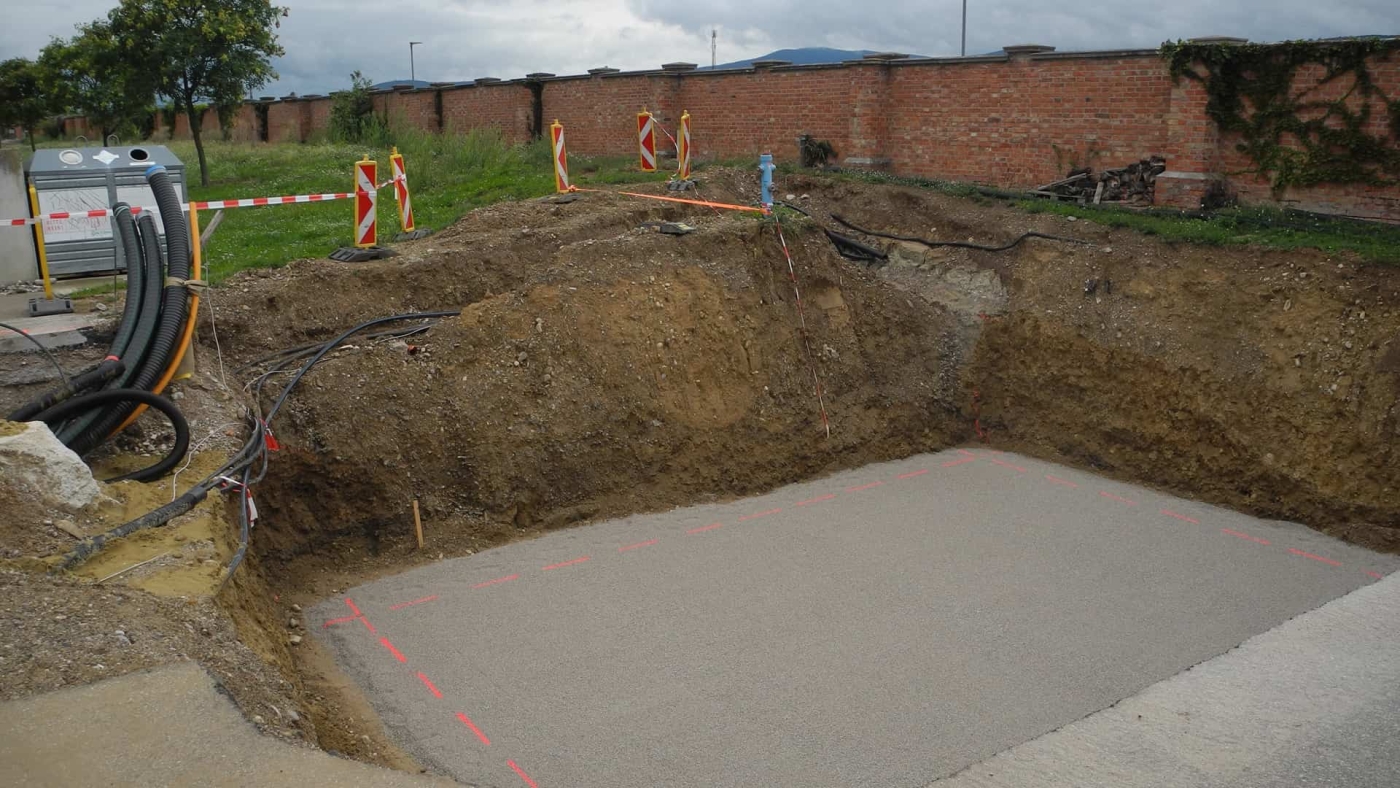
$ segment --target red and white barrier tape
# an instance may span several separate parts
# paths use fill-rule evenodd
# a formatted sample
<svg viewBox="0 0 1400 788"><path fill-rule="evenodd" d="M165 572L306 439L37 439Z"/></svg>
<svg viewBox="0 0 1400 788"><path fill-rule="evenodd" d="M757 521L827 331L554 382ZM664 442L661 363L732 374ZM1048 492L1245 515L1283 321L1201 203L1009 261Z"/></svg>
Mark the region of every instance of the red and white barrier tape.
<svg viewBox="0 0 1400 788"><path fill-rule="evenodd" d="M349 199L355 196L354 192L251 198L245 199L193 202L194 207L199 210L223 209L320 202ZM108 217L114 213L109 209L96 209L83 212L54 212L30 218L19 218L0 221L0 226L22 226L31 225L43 220L61 220ZM376 186L376 190L382 189L396 182L394 178ZM139 213L144 209L140 206L132 206L133 215ZM187 205L182 204L182 208L188 209Z"/></svg>

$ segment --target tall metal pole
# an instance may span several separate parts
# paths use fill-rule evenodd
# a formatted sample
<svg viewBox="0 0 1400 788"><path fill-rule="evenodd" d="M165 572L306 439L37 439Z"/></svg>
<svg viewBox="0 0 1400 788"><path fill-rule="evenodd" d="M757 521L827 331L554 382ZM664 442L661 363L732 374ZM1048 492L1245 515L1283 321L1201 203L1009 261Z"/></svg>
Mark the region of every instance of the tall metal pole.
<svg viewBox="0 0 1400 788"><path fill-rule="evenodd" d="M963 0L962 7L962 30L961 53L961 57L966 57L966 44L967 22L967 0Z"/></svg>
<svg viewBox="0 0 1400 788"><path fill-rule="evenodd" d="M416 83L416 71L414 61L414 46L423 44L422 42L412 41L409 42L410 50L411 82Z"/></svg>

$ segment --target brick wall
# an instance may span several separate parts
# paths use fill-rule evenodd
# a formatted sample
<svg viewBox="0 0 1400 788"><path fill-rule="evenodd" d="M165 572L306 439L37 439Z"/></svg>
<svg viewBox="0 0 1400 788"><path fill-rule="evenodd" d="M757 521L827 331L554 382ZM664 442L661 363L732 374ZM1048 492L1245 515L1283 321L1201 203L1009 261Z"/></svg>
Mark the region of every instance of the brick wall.
<svg viewBox="0 0 1400 788"><path fill-rule="evenodd" d="M752 158L769 151L780 160L797 158L797 137L806 134L833 144L843 165L1012 188L1030 187L1062 176L1071 166L1118 167L1157 153L1167 157L1169 170L1158 182L1158 203L1195 208L1213 181L1222 180L1246 202L1276 202L1311 210L1400 221L1400 189L1326 185L1275 193L1267 180L1246 174L1252 164L1206 114L1205 88L1190 79L1174 83L1156 51L1057 53L1035 47L1011 47L1007 56L935 60L866 60L835 65L763 67L719 72L699 70L594 73L586 76L526 79L375 93L375 109L395 122L431 131L457 132L496 127L512 142L525 141L556 118L565 124L570 151L577 154L631 156L636 154L635 115L645 106L673 135L681 112L689 110L698 158ZM328 128L331 99L307 96L267 104L270 141L307 141ZM1400 56L1371 64L1377 85L1400 100ZM1342 96L1348 85L1320 84L1321 69L1301 71L1296 87L1328 99ZM256 116L248 111L238 134L256 137ZM1385 132L1386 112L1375 111L1371 121L1377 133ZM671 143L660 136L659 147L669 153Z"/></svg>
<svg viewBox="0 0 1400 788"><path fill-rule="evenodd" d="M494 127L500 130L508 141L515 142L529 141L533 117L533 95L528 85L521 81L512 81L446 88L441 91L443 108L443 128L449 132L464 132L476 128Z"/></svg>

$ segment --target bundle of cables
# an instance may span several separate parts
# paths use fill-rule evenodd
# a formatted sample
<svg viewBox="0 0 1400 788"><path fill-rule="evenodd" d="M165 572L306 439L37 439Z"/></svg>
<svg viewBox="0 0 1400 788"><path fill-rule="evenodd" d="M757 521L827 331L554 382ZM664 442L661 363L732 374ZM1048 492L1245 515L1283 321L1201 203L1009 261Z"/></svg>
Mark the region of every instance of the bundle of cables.
<svg viewBox="0 0 1400 788"><path fill-rule="evenodd" d="M163 224L168 264L163 263L159 229L149 210L135 220L130 205L118 202L113 208L113 220L127 263L126 303L109 352L102 361L6 416L9 421L45 421L64 444L83 457L128 425L147 406L160 410L170 421L176 434L173 446L161 460L149 466L105 481L148 481L162 477L183 459L189 447L189 424L176 406L160 394L173 375L188 345L194 321L190 298L192 246L182 207L169 174L158 164L145 171Z"/></svg>
<svg viewBox="0 0 1400 788"><path fill-rule="evenodd" d="M267 472L269 452L279 449L269 425L303 377L329 354L352 337L367 329L389 323L420 321L417 325L371 334L369 338L403 338L426 330L440 318L460 315L459 311L437 311L393 315L365 321L345 331L328 341L288 349L249 363L245 368L267 365L263 372L249 382L251 406L248 412L249 435L243 446L221 466L169 503L106 532L83 540L59 564L58 569L69 569L88 559L109 541L149 528L158 527L191 510L216 489L237 495L240 532L239 545L225 570L224 581L230 579L246 555L256 510L252 502L251 487L261 481ZM262 405L264 387L271 378L283 373L294 373L265 411Z"/></svg>

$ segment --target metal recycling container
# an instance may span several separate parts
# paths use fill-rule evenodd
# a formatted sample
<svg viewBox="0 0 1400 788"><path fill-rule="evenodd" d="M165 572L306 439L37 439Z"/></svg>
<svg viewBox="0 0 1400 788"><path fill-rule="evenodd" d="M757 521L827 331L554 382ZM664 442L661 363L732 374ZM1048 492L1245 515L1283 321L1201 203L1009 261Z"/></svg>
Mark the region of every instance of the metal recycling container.
<svg viewBox="0 0 1400 788"><path fill-rule="evenodd" d="M109 208L120 200L152 212L163 237L163 226L144 173L154 164L163 165L171 177L181 201L186 201L185 166L167 147L156 145L39 149L25 170L28 181L36 189L39 214L62 212L76 213ZM111 217L101 216L44 220L42 226L49 270L54 277L107 273L126 270L127 262L115 238Z"/></svg>

